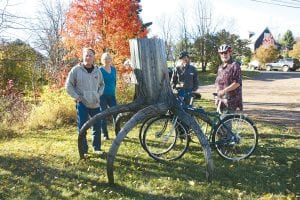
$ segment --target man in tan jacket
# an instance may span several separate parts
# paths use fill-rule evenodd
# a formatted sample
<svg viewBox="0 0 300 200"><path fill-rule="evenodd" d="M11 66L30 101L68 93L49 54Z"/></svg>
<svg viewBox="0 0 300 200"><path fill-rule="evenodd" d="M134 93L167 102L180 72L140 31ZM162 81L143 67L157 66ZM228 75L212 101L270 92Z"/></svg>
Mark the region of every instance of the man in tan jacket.
<svg viewBox="0 0 300 200"><path fill-rule="evenodd" d="M73 67L69 73L66 82L66 89L69 95L76 100L77 118L77 124L79 131L86 121L88 121L89 117L92 117L100 112L100 96L102 95L104 88L104 81L101 73L98 68L99 67L94 66L95 52L92 48L83 48L83 62ZM92 138L92 144L94 152L102 156L103 152L101 150L101 139L100 135L101 127L101 122L99 121L93 125ZM85 137L84 141L84 153L87 154L88 152L88 147L87 140Z"/></svg>

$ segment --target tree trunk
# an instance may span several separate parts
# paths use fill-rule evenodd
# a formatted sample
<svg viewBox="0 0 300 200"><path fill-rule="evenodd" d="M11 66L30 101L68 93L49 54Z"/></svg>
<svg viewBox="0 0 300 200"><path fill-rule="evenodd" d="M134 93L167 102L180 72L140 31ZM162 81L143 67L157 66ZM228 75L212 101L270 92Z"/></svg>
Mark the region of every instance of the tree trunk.
<svg viewBox="0 0 300 200"><path fill-rule="evenodd" d="M113 163L119 147L123 140L131 129L141 122L146 119L164 114L169 110L178 115L180 120L186 124L194 130L198 137L204 151L204 155L206 160L207 174L209 181L212 177L213 164L212 163L210 145L199 126L190 114L186 113L180 105L172 91L169 81L169 77L166 62L166 58L164 46L164 42L159 39L131 39L130 44L131 59L138 84L138 97L133 103L129 104L132 107L124 106L120 106L109 108L103 112L95 116L82 127L78 139L78 145L80 158L83 158L82 139L88 128L96 121L100 120L108 115L125 112L136 112L120 131L112 144L107 156L107 168L108 180L110 184L114 184L114 178L113 174L114 168Z"/></svg>

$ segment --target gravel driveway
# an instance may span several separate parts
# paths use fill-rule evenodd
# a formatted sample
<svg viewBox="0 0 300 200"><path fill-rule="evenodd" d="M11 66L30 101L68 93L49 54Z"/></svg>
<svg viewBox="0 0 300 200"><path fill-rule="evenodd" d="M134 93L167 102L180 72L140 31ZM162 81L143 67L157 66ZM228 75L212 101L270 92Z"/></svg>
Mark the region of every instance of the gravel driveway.
<svg viewBox="0 0 300 200"><path fill-rule="evenodd" d="M300 72L290 72L286 73L280 72L261 72L261 74L252 79L243 80L243 91L244 111L252 117L256 119L256 121L261 121L276 125L282 125L293 128L300 134ZM214 85L209 85L207 86L201 86L201 93L203 97L208 99L212 99L212 94L215 90Z"/></svg>

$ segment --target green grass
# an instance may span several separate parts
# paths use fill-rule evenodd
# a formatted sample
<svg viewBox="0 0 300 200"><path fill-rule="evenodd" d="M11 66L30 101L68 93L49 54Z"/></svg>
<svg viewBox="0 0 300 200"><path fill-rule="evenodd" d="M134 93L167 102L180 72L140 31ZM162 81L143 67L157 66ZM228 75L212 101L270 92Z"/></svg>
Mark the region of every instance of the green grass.
<svg viewBox="0 0 300 200"><path fill-rule="evenodd" d="M216 74L209 71L205 72L199 72L199 76L200 84L203 85L207 85L214 84L216 78ZM243 70L242 73L242 77L244 80L249 79L253 77L258 75L261 72L255 71L251 71Z"/></svg>
<svg viewBox="0 0 300 200"><path fill-rule="evenodd" d="M267 124L257 123L260 135L258 148L249 159L235 163L224 160L213 150L214 170L214 178L212 183L208 183L205 178L205 168L203 152L200 147L199 143L193 143L188 151L180 160L167 163L159 163L150 158L141 147L138 140L138 129L132 130L120 146L115 163L115 179L116 185L112 186L108 185L106 173L106 161L91 154L90 159L80 162L77 147L77 131L75 124L53 130L25 131L12 137L1 138L0 145L0 199L293 199L300 194L300 157L299 134L283 127L273 127ZM103 141L103 148L107 153L113 140ZM204 102L204 106L211 106L208 102Z"/></svg>

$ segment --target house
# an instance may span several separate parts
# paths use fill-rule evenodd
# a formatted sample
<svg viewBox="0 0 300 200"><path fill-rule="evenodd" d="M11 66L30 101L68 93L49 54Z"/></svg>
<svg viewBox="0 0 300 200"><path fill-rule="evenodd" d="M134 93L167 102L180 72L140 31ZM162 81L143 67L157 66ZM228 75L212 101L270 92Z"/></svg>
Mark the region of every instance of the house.
<svg viewBox="0 0 300 200"><path fill-rule="evenodd" d="M280 49L280 44L276 42L273 36L268 27L266 27L261 34L256 36L254 32L249 32L249 36L250 44L249 46L252 52L253 52L262 45L273 45L279 49Z"/></svg>

